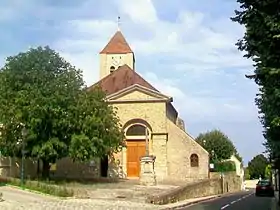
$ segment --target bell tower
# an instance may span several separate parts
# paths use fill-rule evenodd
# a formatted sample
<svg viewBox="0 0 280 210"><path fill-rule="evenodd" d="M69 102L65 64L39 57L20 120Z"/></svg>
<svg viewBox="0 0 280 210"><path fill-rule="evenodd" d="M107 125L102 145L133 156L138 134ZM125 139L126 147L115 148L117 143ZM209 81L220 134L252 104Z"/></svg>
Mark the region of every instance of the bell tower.
<svg viewBox="0 0 280 210"><path fill-rule="evenodd" d="M135 59L134 54L122 33L121 32L119 28L120 21L120 17L118 17L118 29L117 31L109 41L108 43L100 53L100 74L99 79L101 79L105 77L116 70L121 66L126 64L127 65L132 69L134 70L135 64Z"/></svg>

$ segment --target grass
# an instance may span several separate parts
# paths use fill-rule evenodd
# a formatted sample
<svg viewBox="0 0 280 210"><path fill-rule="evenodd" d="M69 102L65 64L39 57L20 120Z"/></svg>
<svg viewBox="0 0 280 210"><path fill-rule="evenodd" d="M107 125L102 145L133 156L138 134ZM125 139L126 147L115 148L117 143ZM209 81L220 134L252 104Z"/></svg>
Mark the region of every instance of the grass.
<svg viewBox="0 0 280 210"><path fill-rule="evenodd" d="M31 190L59 197L73 197L74 195L74 190L66 187L67 186L60 186L53 183L44 182L40 181L26 180L24 184L24 186L21 186L21 180L16 178L4 177L0 177L0 182L2 185L6 185L8 184L14 186L21 187Z"/></svg>
<svg viewBox="0 0 280 210"><path fill-rule="evenodd" d="M54 185L71 187L76 188L88 188L92 189L103 188L118 188L122 187L126 188L126 183L119 181L119 179L98 178L92 179L76 179L58 178L53 178L49 180L41 180L41 182Z"/></svg>

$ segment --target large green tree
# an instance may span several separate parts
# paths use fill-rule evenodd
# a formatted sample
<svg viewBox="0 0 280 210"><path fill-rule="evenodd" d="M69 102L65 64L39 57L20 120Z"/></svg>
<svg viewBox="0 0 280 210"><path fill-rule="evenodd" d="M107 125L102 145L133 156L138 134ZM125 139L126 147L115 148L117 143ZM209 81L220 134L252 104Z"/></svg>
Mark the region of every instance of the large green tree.
<svg viewBox="0 0 280 210"><path fill-rule="evenodd" d="M269 164L267 158L262 154L260 154L256 156L250 161L249 161L248 165L247 169L248 168L250 174L250 178L253 179L257 179L261 176L263 178L265 177L266 173L266 168L268 164Z"/></svg>
<svg viewBox="0 0 280 210"><path fill-rule="evenodd" d="M98 86L94 90L88 91L83 91L79 96L77 105L74 114L79 117L75 117L75 130L73 131L74 135L72 136L71 143L69 147L69 155L73 160L82 161L86 161L96 157L101 157L101 158L105 155L112 155L112 153L117 152L124 146L124 135L121 131L121 125L118 117L116 114L116 110L106 102L104 93Z"/></svg>
<svg viewBox="0 0 280 210"><path fill-rule="evenodd" d="M237 153L235 147L229 137L219 130L213 130L208 132L199 134L196 140L199 144L209 152L212 161L216 162L228 159L233 155Z"/></svg>
<svg viewBox="0 0 280 210"><path fill-rule="evenodd" d="M6 63L0 72L0 121L2 125L1 133L0 146L3 154L8 156L21 156L21 150L24 146L25 152L25 156L36 158L43 162L43 176L47 177L49 173L50 164L61 158L69 156L78 161L85 161L108 154L118 149L122 144L123 139L118 119L113 108L109 106L104 98L104 93L98 88L92 91L87 91L83 81L81 72L66 61L56 52L48 47L39 47L16 55L11 57L7 58ZM26 137L22 136L23 126L27 131Z"/></svg>
<svg viewBox="0 0 280 210"><path fill-rule="evenodd" d="M254 74L247 77L253 79L259 87L259 93L256 98L256 103L259 109L260 114L260 118L264 128L264 135L266 139L265 145L273 157L280 157L280 95L280 41L279 37L280 31L280 4L279 0L237 0L240 6L239 10L235 11L236 16L231 19L245 27L246 31L243 37L238 41L237 45L239 50L246 52L245 57L253 60L255 69Z"/></svg>

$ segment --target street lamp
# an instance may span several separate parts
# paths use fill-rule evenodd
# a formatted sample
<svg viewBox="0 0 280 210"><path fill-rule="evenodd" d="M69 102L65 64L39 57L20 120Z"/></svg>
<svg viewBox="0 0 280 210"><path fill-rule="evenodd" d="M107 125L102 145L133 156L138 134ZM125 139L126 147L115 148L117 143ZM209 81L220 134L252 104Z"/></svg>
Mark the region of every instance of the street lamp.
<svg viewBox="0 0 280 210"><path fill-rule="evenodd" d="M210 164L210 169L213 170L215 166L214 165L214 154L215 156L214 150L211 150L211 155L210 153L211 157L212 160Z"/></svg>
<svg viewBox="0 0 280 210"><path fill-rule="evenodd" d="M146 156L149 156L149 134L147 126L145 128L145 140L146 152Z"/></svg>
<svg viewBox="0 0 280 210"><path fill-rule="evenodd" d="M211 150L212 161L214 162L215 152L214 150Z"/></svg>
<svg viewBox="0 0 280 210"><path fill-rule="evenodd" d="M24 166L25 150L25 142L27 134L27 130L25 126L24 124L21 132L22 136L21 147L21 185L23 188L24 184Z"/></svg>

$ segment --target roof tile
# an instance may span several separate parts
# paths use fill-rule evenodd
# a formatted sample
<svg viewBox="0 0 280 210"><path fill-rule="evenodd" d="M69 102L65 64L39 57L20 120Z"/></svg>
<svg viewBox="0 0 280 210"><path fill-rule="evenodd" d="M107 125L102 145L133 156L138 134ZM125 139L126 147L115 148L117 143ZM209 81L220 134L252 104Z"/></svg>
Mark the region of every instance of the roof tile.
<svg viewBox="0 0 280 210"><path fill-rule="evenodd" d="M114 35L110 40L108 43L100 53L101 54L120 54L133 53L133 52L130 47L123 35L120 31L117 31Z"/></svg>
<svg viewBox="0 0 280 210"><path fill-rule="evenodd" d="M103 91L107 93L106 94L110 95L135 84L138 84L145 87L155 91L160 92L150 84L143 78L133 70L127 65L123 65L116 70L112 73L102 79L98 82L89 87L89 91L97 86L100 86Z"/></svg>

